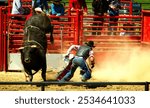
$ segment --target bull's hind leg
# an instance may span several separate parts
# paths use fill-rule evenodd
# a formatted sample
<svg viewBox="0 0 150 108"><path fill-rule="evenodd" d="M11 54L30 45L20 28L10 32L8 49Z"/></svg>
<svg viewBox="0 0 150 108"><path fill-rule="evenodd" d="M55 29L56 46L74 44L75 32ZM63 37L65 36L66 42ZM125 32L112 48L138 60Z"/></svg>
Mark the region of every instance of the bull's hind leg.
<svg viewBox="0 0 150 108"><path fill-rule="evenodd" d="M46 68L47 70L46 58L45 59L45 63L43 63L41 76L42 76L43 81L46 81Z"/></svg>
<svg viewBox="0 0 150 108"><path fill-rule="evenodd" d="M46 68L42 68L42 73L41 74L43 81L46 81Z"/></svg>

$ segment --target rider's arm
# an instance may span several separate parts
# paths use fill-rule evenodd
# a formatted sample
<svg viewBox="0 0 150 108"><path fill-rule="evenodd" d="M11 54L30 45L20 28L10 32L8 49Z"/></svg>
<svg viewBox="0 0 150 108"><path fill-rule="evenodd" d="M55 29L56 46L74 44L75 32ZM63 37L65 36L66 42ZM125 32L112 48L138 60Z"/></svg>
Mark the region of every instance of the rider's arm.
<svg viewBox="0 0 150 108"><path fill-rule="evenodd" d="M95 63L94 54L93 50L92 49L89 53L89 57L90 67L93 68L94 68Z"/></svg>
<svg viewBox="0 0 150 108"><path fill-rule="evenodd" d="M66 55L69 55L72 50L76 50L79 49L80 45L72 45L72 47L71 45L67 51Z"/></svg>

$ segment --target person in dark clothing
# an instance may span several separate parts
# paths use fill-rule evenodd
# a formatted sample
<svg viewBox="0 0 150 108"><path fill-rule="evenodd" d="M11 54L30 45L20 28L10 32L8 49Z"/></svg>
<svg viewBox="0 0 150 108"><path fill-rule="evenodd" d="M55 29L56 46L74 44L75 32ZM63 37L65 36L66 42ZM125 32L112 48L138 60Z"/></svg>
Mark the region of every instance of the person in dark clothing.
<svg viewBox="0 0 150 108"><path fill-rule="evenodd" d="M32 0L32 4L34 7L35 8L41 8L42 10L43 12L45 8L46 15L47 14L49 14L49 9L47 0Z"/></svg>
<svg viewBox="0 0 150 108"><path fill-rule="evenodd" d="M110 25L109 24L110 28L109 27L110 32L109 34L112 33L113 33L114 34L112 35L116 35L116 32L114 32L114 33L111 31L116 31L117 29L118 28L114 28L110 26L115 26L119 25L117 24L118 18L112 18L115 16L119 16L119 9L121 8L121 4L120 4L119 0L109 0L109 11L108 12L110 17L111 15L110 21Z"/></svg>
<svg viewBox="0 0 150 108"><path fill-rule="evenodd" d="M102 28L104 20L104 16L107 12L109 6L108 5L108 1L106 0L93 0L92 5L92 9L94 13L95 16L97 16L93 18L94 23L93 24L94 28L93 26L92 30L102 30ZM92 32L92 35L96 35L96 32ZM97 33L100 35L101 33L101 31ZM102 26L100 27L95 27L97 26ZM98 18L96 17L99 16Z"/></svg>
<svg viewBox="0 0 150 108"><path fill-rule="evenodd" d="M92 41L88 41L90 42L85 43L85 45L73 45L69 48L67 52L66 57L69 57L70 52L75 49L76 49L76 54L72 60L72 63L71 68L64 77L60 80L61 82L68 81L73 77L74 73L79 66L82 70L83 71L81 80L84 82L90 79L91 77L91 69L90 68L93 68L94 68L95 61L94 60L94 54L93 49L95 46L94 47L94 42ZM91 67L89 68L89 66L88 65L86 62L87 57L89 59Z"/></svg>
<svg viewBox="0 0 150 108"><path fill-rule="evenodd" d="M29 10L31 9L27 7L23 7L23 3L24 4L27 2L20 0L13 0L11 14L12 15L11 19L17 19L15 20L25 21L26 19L26 17L20 16L16 16L19 15L29 15L31 10Z"/></svg>
<svg viewBox="0 0 150 108"><path fill-rule="evenodd" d="M54 15L59 16L63 16L65 12L65 9L62 3L61 4L61 0L53 0L53 3L51 5L51 14Z"/></svg>

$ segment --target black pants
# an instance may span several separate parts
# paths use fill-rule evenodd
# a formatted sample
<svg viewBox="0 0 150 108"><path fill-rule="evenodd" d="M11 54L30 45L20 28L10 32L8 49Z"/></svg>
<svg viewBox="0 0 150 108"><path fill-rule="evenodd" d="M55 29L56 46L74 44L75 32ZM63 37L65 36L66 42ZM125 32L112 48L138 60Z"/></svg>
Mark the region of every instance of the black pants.
<svg viewBox="0 0 150 108"><path fill-rule="evenodd" d="M96 35L96 34L100 35L101 33L102 28L103 24L104 18L101 18L103 16L99 16L101 17L99 18L93 18L94 23L93 21L93 25L92 30L93 30L92 35ZM98 32L95 30L100 30ZM97 26L97 27L96 28L96 26Z"/></svg>
<svg viewBox="0 0 150 108"><path fill-rule="evenodd" d="M109 30L109 34L107 35L116 35L117 33L117 28L118 24L117 21L118 23L118 18L110 18ZM113 28L113 26L114 26L114 27Z"/></svg>

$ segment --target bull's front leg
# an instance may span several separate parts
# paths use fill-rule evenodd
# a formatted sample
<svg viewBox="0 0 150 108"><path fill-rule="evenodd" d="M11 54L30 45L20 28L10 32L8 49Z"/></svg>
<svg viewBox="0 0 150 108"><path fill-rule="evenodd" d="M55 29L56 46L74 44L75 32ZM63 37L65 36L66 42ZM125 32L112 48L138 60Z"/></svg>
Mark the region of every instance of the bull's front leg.
<svg viewBox="0 0 150 108"><path fill-rule="evenodd" d="M32 82L33 78L32 71L30 70L26 70L26 68L24 73L26 82Z"/></svg>

